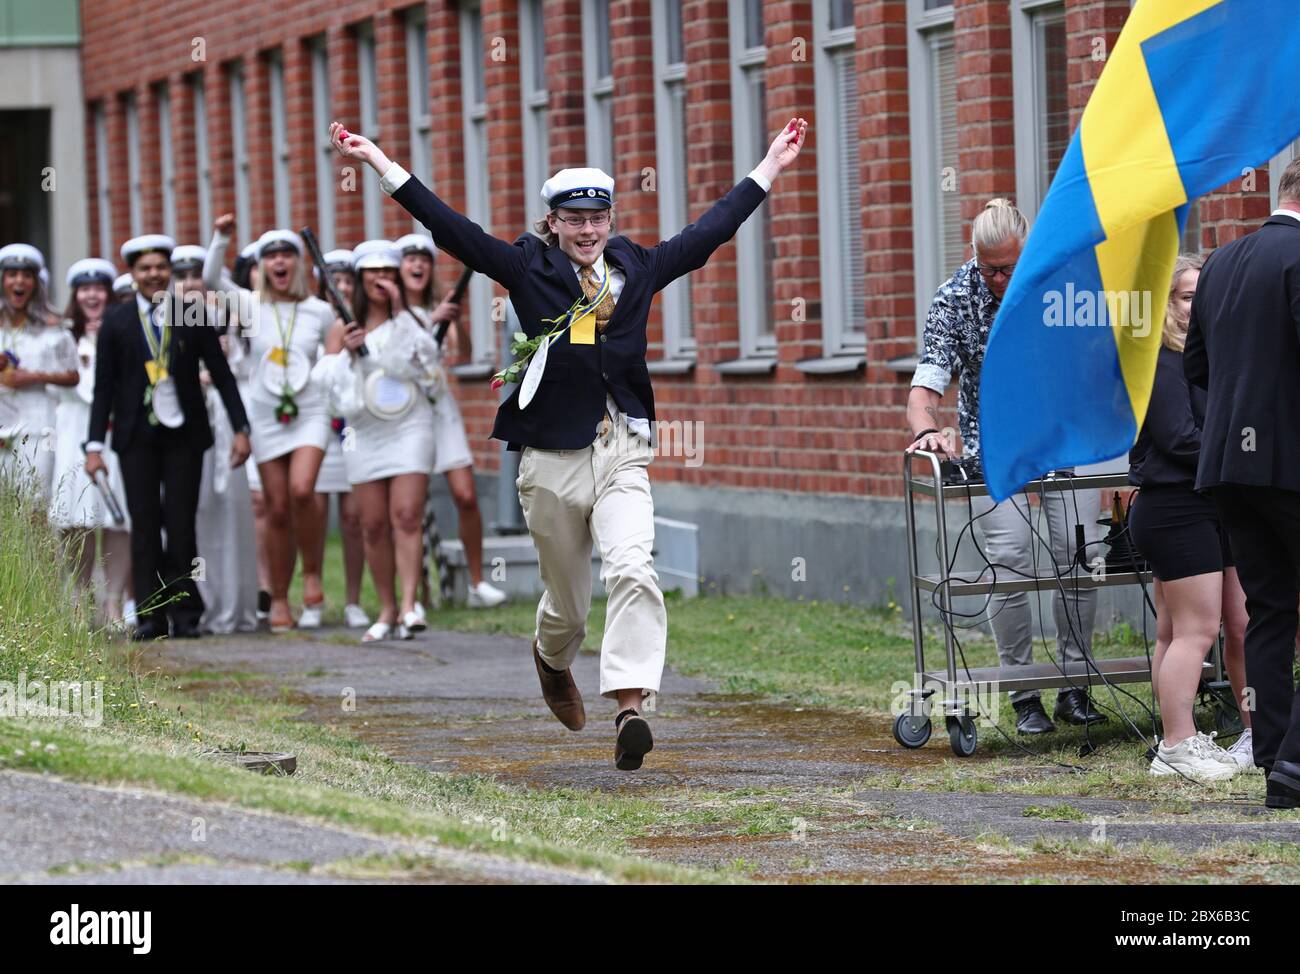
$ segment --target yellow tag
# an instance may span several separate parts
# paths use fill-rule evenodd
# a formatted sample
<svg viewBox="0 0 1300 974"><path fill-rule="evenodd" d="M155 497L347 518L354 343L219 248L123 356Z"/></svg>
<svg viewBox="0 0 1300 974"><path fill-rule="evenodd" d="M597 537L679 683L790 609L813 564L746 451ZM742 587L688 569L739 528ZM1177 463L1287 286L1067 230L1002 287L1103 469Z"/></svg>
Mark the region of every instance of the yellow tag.
<svg viewBox="0 0 1300 974"><path fill-rule="evenodd" d="M145 366L148 378L151 385L156 385L159 380L161 371L157 362L153 359L145 361Z"/></svg>
<svg viewBox="0 0 1300 974"><path fill-rule="evenodd" d="M272 363L283 367L287 365L287 351L282 345L271 349L268 356L268 360Z"/></svg>
<svg viewBox="0 0 1300 974"><path fill-rule="evenodd" d="M169 376L168 370L164 367L157 369L157 382L163 382L168 380Z"/></svg>
<svg viewBox="0 0 1300 974"><path fill-rule="evenodd" d="M596 317L594 311L591 311L576 320L570 328L570 343L576 345L595 345L595 333Z"/></svg>

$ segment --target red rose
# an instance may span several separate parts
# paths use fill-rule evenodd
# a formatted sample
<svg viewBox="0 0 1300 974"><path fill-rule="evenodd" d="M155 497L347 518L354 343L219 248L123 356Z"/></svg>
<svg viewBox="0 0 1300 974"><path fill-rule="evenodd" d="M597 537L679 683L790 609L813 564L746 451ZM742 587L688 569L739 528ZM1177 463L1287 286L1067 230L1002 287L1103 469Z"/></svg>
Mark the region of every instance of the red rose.
<svg viewBox="0 0 1300 974"><path fill-rule="evenodd" d="M505 383L504 379L498 377L494 377L491 383L491 389L495 391L501 388Z"/></svg>

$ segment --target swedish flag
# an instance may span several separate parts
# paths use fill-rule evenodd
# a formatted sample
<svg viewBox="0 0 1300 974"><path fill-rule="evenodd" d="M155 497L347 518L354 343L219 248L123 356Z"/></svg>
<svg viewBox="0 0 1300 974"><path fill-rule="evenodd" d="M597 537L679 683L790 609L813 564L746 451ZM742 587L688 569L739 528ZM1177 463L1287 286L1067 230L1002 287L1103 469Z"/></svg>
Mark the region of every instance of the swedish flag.
<svg viewBox="0 0 1300 974"><path fill-rule="evenodd" d="M1110 56L1040 210L994 324L982 368L980 394L981 454L990 494L999 501L1047 470L1115 458L1131 446L1146 414L1160 342L1165 301L1190 201L1265 162L1300 133L1300 4L1293 0L1138 0Z"/></svg>

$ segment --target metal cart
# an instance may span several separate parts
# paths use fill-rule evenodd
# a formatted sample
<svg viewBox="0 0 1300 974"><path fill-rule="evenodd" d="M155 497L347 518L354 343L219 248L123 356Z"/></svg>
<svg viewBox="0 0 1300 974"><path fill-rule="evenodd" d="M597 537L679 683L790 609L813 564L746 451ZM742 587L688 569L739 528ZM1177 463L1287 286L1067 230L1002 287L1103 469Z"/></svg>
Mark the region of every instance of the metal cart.
<svg viewBox="0 0 1300 974"><path fill-rule="evenodd" d="M1056 662L1035 663L1024 666L967 668L960 664L956 642L951 627L945 627L946 668L927 672L921 614L924 593L936 593L940 613L950 618L954 597L1028 591L1056 591L1060 585L1081 590L1107 586L1151 583L1150 571L1077 572L1067 577L1010 577L995 580L987 570L980 573L945 572L951 558L944 500L988 495L983 481L943 484L941 460L934 454L920 451L904 455L904 489L916 673L921 684L907 691L908 703L892 725L895 738L905 748L920 748L931 737L931 715L936 709L944 717L953 753L964 757L973 754L977 745L975 718L979 715L978 702L982 695L1025 690L1146 682L1151 678L1147 656L1072 662L1061 666ZM935 497L938 571L932 574L919 570L916 518L916 495ZM1131 487L1125 473L1047 477L1030 482L1023 489L1030 493Z"/></svg>

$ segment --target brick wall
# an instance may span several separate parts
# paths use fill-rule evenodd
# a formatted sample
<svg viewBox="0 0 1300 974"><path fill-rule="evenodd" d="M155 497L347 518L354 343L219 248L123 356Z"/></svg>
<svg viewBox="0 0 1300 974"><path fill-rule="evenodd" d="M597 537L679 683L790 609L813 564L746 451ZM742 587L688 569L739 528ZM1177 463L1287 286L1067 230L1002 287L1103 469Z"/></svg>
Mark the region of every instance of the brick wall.
<svg viewBox="0 0 1300 974"><path fill-rule="evenodd" d="M885 364L915 351L908 0L855 0L861 196L849 206L864 238L867 369L829 377L808 375L796 363L823 354L813 0L768 0L763 4L766 62L767 129L772 136L795 114L811 120L810 140L797 168L783 176L770 199L777 367L757 376L721 375L714 366L739 354L737 251L730 243L689 280L698 355L692 372L654 379L662 419L704 422L706 463L696 468L666 456L652 467L655 478L693 484L884 496L897 495L908 376ZM112 235L115 247L129 235L129 204L122 95L135 91L140 108L143 172L158 172L154 84L171 85L178 233L186 242L205 242L210 228L199 227L192 105L184 78L197 70L205 77L213 215L234 210L233 153L227 71L238 63L245 75L253 227L239 228L241 243L274 223L268 52L280 51L284 66L292 225L316 221L316 144L309 39L325 37L332 117L355 123L359 116L355 28L370 22L376 42L380 141L393 158L410 158L405 16L418 5L425 16L435 189L452 207L465 208L459 5L448 0L285 0L272 4L212 0L180 17L167 5L114 0L83 0L83 73L86 102L106 106ZM958 74L959 163L963 218L969 220L991 195L1016 195L1010 6L1006 0L956 0L953 11ZM659 226L657 197L642 185L642 175L666 150L656 144L654 62L650 33L652 0L611 0L610 19L614 66L615 166L621 230L647 245L679 228ZM689 215L695 218L732 185L734 174L728 0L683 0L687 103L686 146ZM482 0L489 143L490 230L509 239L520 233L535 186L523 184L518 5L514 0ZM553 170L586 163L581 0L544 0L549 156ZM1066 0L1070 118L1076 124L1097 77L1127 15L1128 0ZM1262 169L1208 196L1201 204L1202 244L1211 248L1248 231L1268 212L1268 173ZM487 440L496 400L482 380L463 382L458 393L479 467L495 470L497 446ZM335 160L333 175L337 238L343 246L363 238L362 180L374 177ZM411 222L394 204L384 202L384 232L399 235ZM439 289L450 288L460 268L444 254L435 265ZM161 191L146 180L145 220L161 219ZM98 227L92 128L88 212L93 235ZM659 311L650 322L651 348L663 348Z"/></svg>

